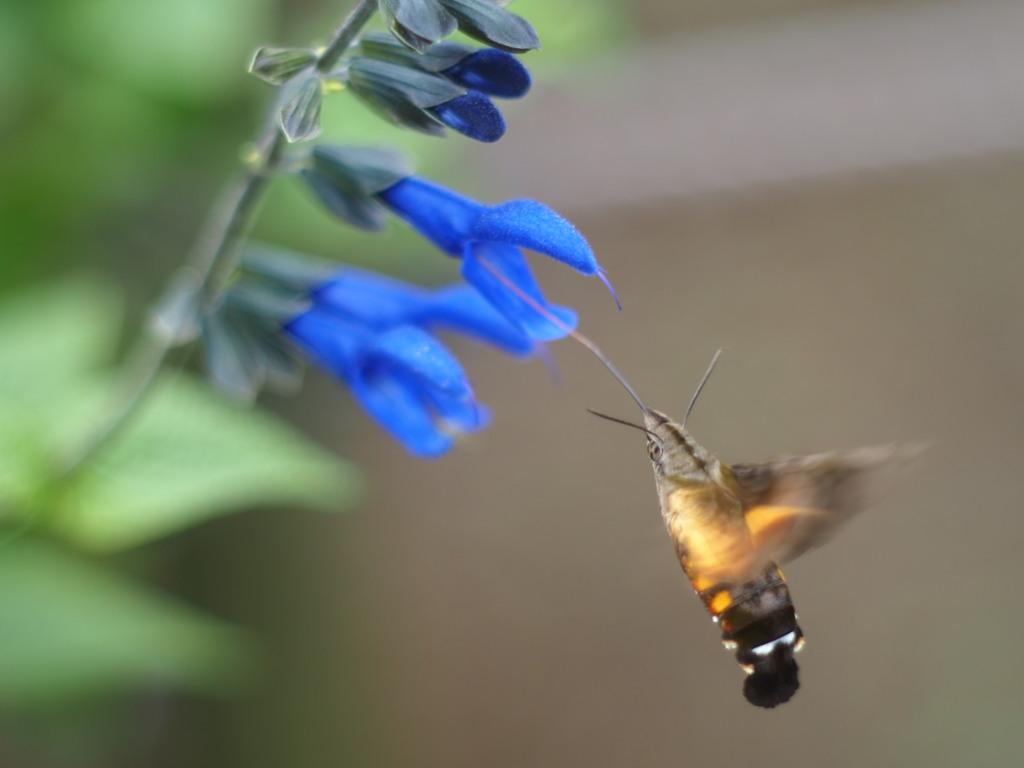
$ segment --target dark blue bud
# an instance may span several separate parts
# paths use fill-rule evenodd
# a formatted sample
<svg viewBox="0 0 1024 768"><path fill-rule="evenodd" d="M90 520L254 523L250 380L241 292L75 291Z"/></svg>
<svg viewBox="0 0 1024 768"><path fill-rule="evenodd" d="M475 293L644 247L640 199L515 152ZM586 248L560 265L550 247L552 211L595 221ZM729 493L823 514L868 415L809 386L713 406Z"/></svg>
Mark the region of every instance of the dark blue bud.
<svg viewBox="0 0 1024 768"><path fill-rule="evenodd" d="M445 125L468 137L481 142L490 143L497 141L504 135L506 128L504 120L500 112L487 96L475 91L470 91L464 95L427 109Z"/></svg>
<svg viewBox="0 0 1024 768"><path fill-rule="evenodd" d="M531 85L530 75L526 67L514 56L508 53L494 49L480 49L467 56L455 65L441 71L445 77L467 88L479 91L492 97L509 98L519 98L527 93Z"/></svg>

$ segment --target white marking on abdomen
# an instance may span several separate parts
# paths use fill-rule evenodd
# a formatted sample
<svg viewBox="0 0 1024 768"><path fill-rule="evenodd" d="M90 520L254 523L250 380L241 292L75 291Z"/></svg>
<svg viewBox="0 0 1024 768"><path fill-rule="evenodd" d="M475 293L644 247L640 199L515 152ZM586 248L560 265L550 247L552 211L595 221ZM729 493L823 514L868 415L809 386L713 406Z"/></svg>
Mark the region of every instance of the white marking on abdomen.
<svg viewBox="0 0 1024 768"><path fill-rule="evenodd" d="M769 655L774 649L776 645L780 644L794 646L796 639L796 631L792 632L756 647L752 648L751 652L758 655Z"/></svg>

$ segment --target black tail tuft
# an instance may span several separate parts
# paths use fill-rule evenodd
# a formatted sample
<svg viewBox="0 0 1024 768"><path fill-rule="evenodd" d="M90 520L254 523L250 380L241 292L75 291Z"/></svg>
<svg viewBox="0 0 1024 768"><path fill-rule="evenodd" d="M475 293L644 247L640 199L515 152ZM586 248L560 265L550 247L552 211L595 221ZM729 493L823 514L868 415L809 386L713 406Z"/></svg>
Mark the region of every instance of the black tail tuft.
<svg viewBox="0 0 1024 768"><path fill-rule="evenodd" d="M753 664L754 670L745 681L743 691L747 700L756 706L767 708L773 708L791 699L799 687L798 667L793 656L793 647L786 645L777 645L769 655L753 658L748 657L742 661Z"/></svg>

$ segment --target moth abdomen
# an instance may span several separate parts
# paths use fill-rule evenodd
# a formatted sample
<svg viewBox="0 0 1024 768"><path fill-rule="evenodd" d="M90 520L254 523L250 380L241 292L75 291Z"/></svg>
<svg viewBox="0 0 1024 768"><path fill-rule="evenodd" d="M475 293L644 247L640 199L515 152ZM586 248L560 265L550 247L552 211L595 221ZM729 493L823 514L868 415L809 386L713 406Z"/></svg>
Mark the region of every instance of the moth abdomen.
<svg viewBox="0 0 1024 768"><path fill-rule="evenodd" d="M794 655L800 646L786 642L784 637L770 646L768 653L758 655L757 651L737 650L736 657L748 675L744 683L743 692L746 699L752 704L766 708L772 708L789 700L799 688L798 669Z"/></svg>
<svg viewBox="0 0 1024 768"><path fill-rule="evenodd" d="M737 661L748 675L743 693L749 702L758 706L770 708L789 700L799 687L798 668L793 655L802 647L804 640L786 584L777 568L772 566L753 579L739 584L710 583L698 578L692 579L700 597L722 630L723 643L727 649L735 651Z"/></svg>

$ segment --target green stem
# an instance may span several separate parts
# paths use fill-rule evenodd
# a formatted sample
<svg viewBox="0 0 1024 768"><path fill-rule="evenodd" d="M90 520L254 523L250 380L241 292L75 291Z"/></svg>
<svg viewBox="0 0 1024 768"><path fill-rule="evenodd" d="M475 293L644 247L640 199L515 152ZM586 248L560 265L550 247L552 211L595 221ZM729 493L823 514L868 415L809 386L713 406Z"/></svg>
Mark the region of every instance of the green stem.
<svg viewBox="0 0 1024 768"><path fill-rule="evenodd" d="M321 54L316 66L320 72L329 72L351 44L358 33L377 9L379 0L361 0L358 4L335 31L330 41Z"/></svg>
<svg viewBox="0 0 1024 768"><path fill-rule="evenodd" d="M279 127L276 100L271 102L262 129L253 144L260 149L257 159L220 193L185 263L184 270L189 275L200 310L208 310L224 289L237 263L238 254L269 182L279 168L287 142ZM164 328L158 331L155 323L151 323L141 334L112 387L106 412L96 427L67 459L60 474L61 480L67 480L115 436L137 409L151 389L171 350L180 343L182 328ZM335 31L317 62L317 69L322 72L330 71L377 9L377 0L361 0Z"/></svg>

